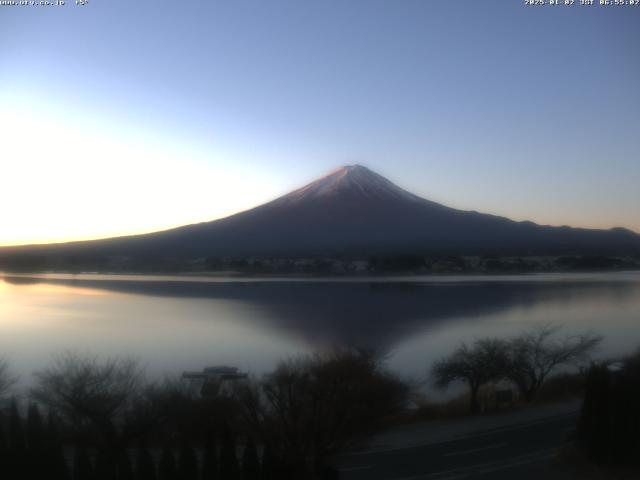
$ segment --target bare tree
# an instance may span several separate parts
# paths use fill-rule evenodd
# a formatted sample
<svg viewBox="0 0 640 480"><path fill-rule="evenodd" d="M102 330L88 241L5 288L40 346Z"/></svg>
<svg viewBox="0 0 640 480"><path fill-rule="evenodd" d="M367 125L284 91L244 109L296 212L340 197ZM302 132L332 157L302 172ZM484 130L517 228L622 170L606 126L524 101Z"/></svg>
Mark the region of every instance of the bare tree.
<svg viewBox="0 0 640 480"><path fill-rule="evenodd" d="M177 377L168 377L163 380L146 386L127 416L126 429L133 434L137 432L146 433L152 430L157 433L164 432L178 431L182 434L194 437L199 437L209 430L227 422L233 423L239 410L237 402L232 393L219 388L215 393L208 389L206 397L201 395L197 386Z"/></svg>
<svg viewBox="0 0 640 480"><path fill-rule="evenodd" d="M324 467L323 462L327 457L340 451L365 432L375 426L376 422L404 407L408 388L384 369L380 358L371 352L348 350L336 350L331 352L301 358L281 363L274 373L262 381L246 384L238 388L238 397L244 407L246 417L255 432L259 434L266 445L287 457L287 462L299 477L316 478Z"/></svg>
<svg viewBox="0 0 640 480"><path fill-rule="evenodd" d="M602 337L591 333L587 333L571 336L557 337L562 327L551 324L547 324L532 329L513 339L509 343L509 361L507 376L517 387L522 398L527 402L533 401L537 393L542 386L545 380L553 370L562 365L575 365L588 361L593 350L602 342Z"/></svg>
<svg viewBox="0 0 640 480"><path fill-rule="evenodd" d="M16 378L11 374L9 365L8 361L4 359L0 359L0 398L1 398L8 393L16 382Z"/></svg>
<svg viewBox="0 0 640 480"><path fill-rule="evenodd" d="M68 352L55 358L51 367L36 373L37 383L32 390L32 396L39 402L46 405L76 427L90 429L98 433L104 441L106 447L113 450L119 448L122 442L121 432L128 412L140 394L143 383L143 372L135 359L115 358L102 361L95 358Z"/></svg>
<svg viewBox="0 0 640 480"><path fill-rule="evenodd" d="M431 373L434 378L437 387L444 389L454 382L463 382L467 384L470 390L470 413L478 413L480 409L478 398L480 388L485 384L499 380L505 376L508 358L507 343L499 339L487 338L478 340L470 347L463 343L455 350L453 354L438 361L432 367Z"/></svg>

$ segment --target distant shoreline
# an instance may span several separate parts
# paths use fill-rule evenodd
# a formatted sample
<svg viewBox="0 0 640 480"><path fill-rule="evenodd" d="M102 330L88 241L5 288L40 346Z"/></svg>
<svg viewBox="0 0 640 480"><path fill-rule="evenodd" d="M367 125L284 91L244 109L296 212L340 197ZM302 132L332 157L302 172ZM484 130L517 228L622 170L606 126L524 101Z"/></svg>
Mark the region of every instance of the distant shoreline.
<svg viewBox="0 0 640 480"><path fill-rule="evenodd" d="M575 276L584 280L602 275L640 275L640 269L633 270L591 271L484 273L480 272L468 273L397 274L375 275L339 275L285 274L251 274L243 272L139 272L72 272L58 271L36 272L13 272L0 270L0 279L17 284L37 283L41 281L99 281L134 282L138 281L153 282L217 283L222 282L276 282L299 281L303 282L352 283L368 282L372 283L397 282L452 282L468 280L473 281L546 281L556 276L560 277Z"/></svg>
<svg viewBox="0 0 640 480"><path fill-rule="evenodd" d="M154 257L142 261L136 258L120 259L109 258L93 259L80 257L62 258L23 258L19 261L0 257L0 270L10 274L51 274L164 275L185 277L294 278L352 278L414 276L434 276L451 275L470 276L523 275L541 273L594 273L640 271L640 257L607 255L574 255L555 256L459 256L383 255L360 258L343 256L279 257L212 257L195 259Z"/></svg>

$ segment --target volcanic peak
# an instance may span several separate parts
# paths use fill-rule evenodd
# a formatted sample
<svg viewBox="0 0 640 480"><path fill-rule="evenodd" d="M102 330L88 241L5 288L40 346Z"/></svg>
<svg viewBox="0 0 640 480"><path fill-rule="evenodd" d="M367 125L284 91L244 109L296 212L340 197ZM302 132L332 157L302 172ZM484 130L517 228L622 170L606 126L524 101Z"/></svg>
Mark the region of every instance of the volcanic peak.
<svg viewBox="0 0 640 480"><path fill-rule="evenodd" d="M279 200L288 204L327 199L333 197L339 197L378 200L398 200L421 201L422 199L399 187L380 175L361 165L356 164L343 166L333 171L327 175L311 183L284 196Z"/></svg>

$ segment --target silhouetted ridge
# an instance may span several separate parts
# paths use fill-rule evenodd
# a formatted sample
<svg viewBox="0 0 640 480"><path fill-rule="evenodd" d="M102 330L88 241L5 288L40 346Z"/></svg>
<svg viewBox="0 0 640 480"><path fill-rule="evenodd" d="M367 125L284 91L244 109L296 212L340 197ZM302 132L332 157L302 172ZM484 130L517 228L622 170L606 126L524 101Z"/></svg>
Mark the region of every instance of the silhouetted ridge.
<svg viewBox="0 0 640 480"><path fill-rule="evenodd" d="M382 176L361 165L344 166L305 186L264 205L218 220L150 234L93 241L41 246L16 247L0 249L0 266L9 267L12 261L32 263L31 269L37 269L38 265L91 264L95 269L124 267L133 270L160 262L180 269L186 260L192 263L208 258L304 257L343 256L362 258L374 255L577 255L640 255L640 235L623 228L604 230L543 226L530 222L516 222L503 217L453 209L417 196L401 188Z"/></svg>

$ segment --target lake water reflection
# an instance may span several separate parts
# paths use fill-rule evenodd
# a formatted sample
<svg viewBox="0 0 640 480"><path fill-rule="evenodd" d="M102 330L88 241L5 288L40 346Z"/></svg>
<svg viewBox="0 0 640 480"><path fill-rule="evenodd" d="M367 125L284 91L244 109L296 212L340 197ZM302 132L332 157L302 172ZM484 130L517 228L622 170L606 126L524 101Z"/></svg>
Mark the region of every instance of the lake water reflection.
<svg viewBox="0 0 640 480"><path fill-rule="evenodd" d="M460 342L487 335L510 336L531 326L551 321L563 324L567 332L595 331L606 336L600 355L614 355L628 352L640 346L640 273L469 277L425 277L349 279L270 279L80 275L1 276L0 285L0 357L9 358L15 372L27 383L32 371L46 365L54 354L68 349L100 355L134 355L142 360L152 376L218 364L231 364L258 374L269 370L282 358L328 346L345 344L375 347L388 353L388 364L398 372L421 379L433 360L448 352Z"/></svg>

